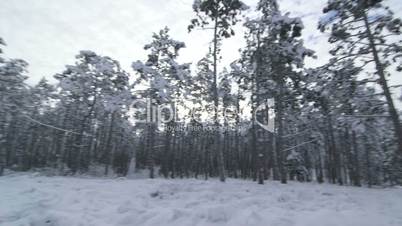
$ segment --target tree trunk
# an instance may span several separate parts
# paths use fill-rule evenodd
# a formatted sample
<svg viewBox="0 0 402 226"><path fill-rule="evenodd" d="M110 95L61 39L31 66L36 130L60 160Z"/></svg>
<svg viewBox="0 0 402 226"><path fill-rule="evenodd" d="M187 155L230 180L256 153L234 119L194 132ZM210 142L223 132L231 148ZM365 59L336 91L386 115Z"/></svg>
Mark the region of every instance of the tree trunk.
<svg viewBox="0 0 402 226"><path fill-rule="evenodd" d="M218 19L216 15L214 23L214 38L213 42L214 46L213 53L213 73L214 79L213 83L214 105L214 119L216 128L214 129L216 130L215 135L215 147L218 153L218 163L219 177L221 182L225 182L225 178L224 157L223 150L221 149L219 144L220 142L220 137L218 117L218 103L219 105L218 98L217 77L217 69L218 39Z"/></svg>
<svg viewBox="0 0 402 226"><path fill-rule="evenodd" d="M114 111L111 115L110 123L108 133L108 137L105 146L105 169L104 174L106 177L109 173L109 168L111 161L111 143L113 135L113 130L115 117L115 113Z"/></svg>
<svg viewBox="0 0 402 226"><path fill-rule="evenodd" d="M285 155L283 145L283 105L282 101L283 89L283 83L282 78L279 78L279 83L278 81L279 89L279 94L276 99L275 106L276 104L277 116L277 130L276 145L277 161L279 168L280 177L281 183L286 184L287 182L287 173L285 169L284 163L285 163L284 157Z"/></svg>
<svg viewBox="0 0 402 226"><path fill-rule="evenodd" d="M367 137L365 135L364 138L365 151L366 169L366 175L367 179L368 187L371 187L372 185L372 180L371 165L371 161L370 150L371 148Z"/></svg>
<svg viewBox="0 0 402 226"><path fill-rule="evenodd" d="M370 47L371 48L377 72L379 76L379 82L382 88L387 102L388 108L389 113L392 120L395 132L395 137L397 141L399 155L402 156L402 129L400 123L399 115L395 107L390 91L387 81L383 66L380 60L376 45L374 41L374 37L371 31L366 12L363 12L363 17L365 25Z"/></svg>
<svg viewBox="0 0 402 226"><path fill-rule="evenodd" d="M264 155L260 153L258 156L258 165L257 163L258 169L258 184L264 184L264 163L263 165L264 161Z"/></svg>

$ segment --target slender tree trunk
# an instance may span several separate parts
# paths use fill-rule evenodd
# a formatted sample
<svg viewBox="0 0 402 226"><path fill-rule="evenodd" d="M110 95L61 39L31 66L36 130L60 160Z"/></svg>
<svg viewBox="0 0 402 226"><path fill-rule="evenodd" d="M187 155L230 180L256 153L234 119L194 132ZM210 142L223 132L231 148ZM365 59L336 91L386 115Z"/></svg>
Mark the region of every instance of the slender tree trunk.
<svg viewBox="0 0 402 226"><path fill-rule="evenodd" d="M333 183L339 182L337 183L341 185L343 184L343 183L341 175L341 171L340 154L338 150L337 150L334 132L334 129L332 123L332 118L330 114L331 113L327 113L327 121L328 133L329 143L328 143L330 151L330 155L332 155L331 159L333 162L331 163L332 167L332 179Z"/></svg>
<svg viewBox="0 0 402 226"><path fill-rule="evenodd" d="M373 183L372 179L372 175L371 168L372 168L371 163L371 156L370 151L371 147L369 143L368 139L365 135L364 137L365 153L366 172L366 175L367 179L368 187L371 187Z"/></svg>
<svg viewBox="0 0 402 226"><path fill-rule="evenodd" d="M68 132L64 132L62 136L62 139L61 144L59 149L56 153L57 159L57 167L59 174L62 174L64 170L64 165L63 158L67 141L68 137Z"/></svg>
<svg viewBox="0 0 402 226"><path fill-rule="evenodd" d="M3 139L5 138L7 134L8 122L8 112L4 110L4 106L0 106L0 152L0 176L3 176L6 163L6 154L5 145L3 145L7 142ZM4 103L5 101L5 97L6 96L2 95L0 97L0 103Z"/></svg>
<svg viewBox="0 0 402 226"><path fill-rule="evenodd" d="M258 156L258 184L264 184L264 163L263 165L264 161L264 155L260 153Z"/></svg>
<svg viewBox="0 0 402 226"><path fill-rule="evenodd" d="M360 165L359 161L358 148L358 144L356 140L356 135L355 131L352 131L352 151L353 149L352 156L353 154L353 159L354 165L353 163L354 171L354 177L355 177L354 181L354 185L357 186L361 186Z"/></svg>
<svg viewBox="0 0 402 226"><path fill-rule="evenodd" d="M370 47L372 51L372 53L376 67L377 72L379 76L379 82L383 90L388 106L388 110L393 123L394 128L395 132L395 137L397 141L398 147L398 153L402 158L402 129L400 123L399 115L395 107L387 81L383 66L383 64L381 63L374 39L368 20L366 12L363 12L363 17L369 42Z"/></svg>
<svg viewBox="0 0 402 226"><path fill-rule="evenodd" d="M239 162L240 160L240 119L240 102L239 97L240 99L240 93L238 93L238 98L236 102L236 108L237 112L236 119L235 140L235 144L234 167L234 177L237 178L238 178L238 170L240 166Z"/></svg>
<svg viewBox="0 0 402 226"><path fill-rule="evenodd" d="M251 134L252 138L251 143L251 170L253 181L257 181L259 165L259 160L257 150L257 132L256 125L255 121L256 121L255 115L256 111L255 109L256 107L253 99L252 102L252 123Z"/></svg>
<svg viewBox="0 0 402 226"><path fill-rule="evenodd" d="M218 117L218 110L219 102L218 97L217 76L217 71L218 39L218 19L219 18L215 17L214 26L214 34L213 47L214 45L213 54L213 73L214 79L213 83L214 105L214 117L216 134L214 139L216 140L215 145L215 147L218 152L218 163L219 177L221 182L225 182L225 178L224 157L223 151L220 147L220 137Z"/></svg>
<svg viewBox="0 0 402 226"><path fill-rule="evenodd" d="M112 160L111 159L111 145L113 134L114 123L115 117L115 113L114 111L111 115L110 123L108 133L108 137L105 146L105 169L104 174L106 177L109 173L109 167Z"/></svg>
<svg viewBox="0 0 402 226"><path fill-rule="evenodd" d="M316 172L317 182L319 183L323 183L324 181L324 177L322 163L322 157L321 157L322 155L319 148L317 148L318 152L318 159Z"/></svg>
<svg viewBox="0 0 402 226"><path fill-rule="evenodd" d="M161 163L161 169L162 173L165 178L168 178L169 174L169 159L171 147L172 131L173 128L174 130L174 123L168 123L166 128L165 135L165 139L164 143L165 149L163 155L163 159Z"/></svg>
<svg viewBox="0 0 402 226"><path fill-rule="evenodd" d="M277 96L275 104L276 104L277 116L277 131L276 144L276 148L279 170L281 182L283 184L287 183L287 173L284 165L285 161L284 157L285 155L283 145L283 105L282 101L283 93L283 83L282 78L279 78L279 83L278 81L279 89L279 95Z"/></svg>

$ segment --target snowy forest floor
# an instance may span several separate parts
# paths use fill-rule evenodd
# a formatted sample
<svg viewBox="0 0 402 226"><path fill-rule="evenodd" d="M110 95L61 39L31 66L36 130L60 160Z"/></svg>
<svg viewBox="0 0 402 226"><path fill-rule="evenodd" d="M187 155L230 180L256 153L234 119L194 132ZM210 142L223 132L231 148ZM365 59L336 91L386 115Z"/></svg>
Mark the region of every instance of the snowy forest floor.
<svg viewBox="0 0 402 226"><path fill-rule="evenodd" d="M251 225L280 226L304 225L309 226L375 226L402 225L402 188L360 188L323 184L325 185L291 182L286 185L270 181L263 185L259 185L250 181L229 179L225 184L216 180L176 179L172 180L162 179L107 179L60 177L46 177L32 174L12 174L0 178L0 226L67 226L146 225L197 225L201 226L216 225L229 225L234 226Z"/></svg>

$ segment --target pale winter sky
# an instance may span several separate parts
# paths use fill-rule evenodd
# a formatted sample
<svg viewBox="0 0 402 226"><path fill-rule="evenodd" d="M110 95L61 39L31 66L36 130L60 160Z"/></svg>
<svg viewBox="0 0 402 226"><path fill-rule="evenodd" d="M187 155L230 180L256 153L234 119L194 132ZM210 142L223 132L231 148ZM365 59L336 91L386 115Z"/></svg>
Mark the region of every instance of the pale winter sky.
<svg viewBox="0 0 402 226"><path fill-rule="evenodd" d="M188 47L181 52L180 62L196 62L206 54L212 35L210 30L205 31L197 30L191 33L186 32L189 21L195 16L192 10L192 0L49 0L1 0L0 5L0 36L6 41L7 45L4 49L7 57L24 59L29 62L29 83L34 85L41 77L45 77L52 81L54 74L63 71L66 64L73 64L75 55L81 50L93 50L99 54L109 56L121 62L124 69L132 73L131 62L145 59L146 53L142 46L150 42L152 33L168 25L171 30L171 36L177 40L184 41ZM307 66L316 66L321 65L329 58L328 51L330 47L327 43L327 37L316 29L318 20L322 13L322 8L327 0L279 0L280 7L283 12L289 12L294 16L301 16L305 25L304 35L306 46L317 52L318 60L308 60ZM244 44L241 25L235 37L224 41L222 65L228 65L239 56L238 51ZM402 0L389 0L385 3L390 6L397 15L402 18ZM391 79L393 84L402 84L402 77L400 73L394 73ZM244 0L251 8L255 8L257 0ZM395 91L398 95L401 91Z"/></svg>

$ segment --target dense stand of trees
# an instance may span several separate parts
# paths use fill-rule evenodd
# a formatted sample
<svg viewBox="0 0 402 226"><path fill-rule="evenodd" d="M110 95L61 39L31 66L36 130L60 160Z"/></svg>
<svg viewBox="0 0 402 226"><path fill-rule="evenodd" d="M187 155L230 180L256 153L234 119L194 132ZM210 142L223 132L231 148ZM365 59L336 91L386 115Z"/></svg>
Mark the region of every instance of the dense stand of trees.
<svg viewBox="0 0 402 226"><path fill-rule="evenodd" d="M51 84L44 79L32 87L25 83L28 65L24 60L0 58L0 175L7 169L26 171L35 168L47 167L62 175L96 171L106 175L126 175L132 166L136 170L147 169L151 179L158 175L168 178L194 177L199 178L219 177L222 182L227 177L251 179L261 184L270 179L285 183L290 180L326 182L359 186L402 183L402 132L399 114L391 95L394 88L386 81L390 73L401 70L402 43L400 37L401 19L393 17L393 13L378 0L331 0L323 10L325 15L319 23L319 30L329 33L329 42L333 44L329 63L316 68L305 68L305 58L316 57L313 51L304 46L302 38L303 23L301 19L281 12L276 0L259 0L254 16L245 19L245 45L240 52L240 58L219 73L218 66L223 39L234 35L233 26L240 21L239 14L249 8L239 0L195 0L193 7L198 18L190 20L189 31L197 27L214 31L208 54L197 63L194 72L190 71L190 64L178 62L179 53L185 44L172 38L167 27L154 34L150 43L143 47L149 52L146 61L136 61L131 65L135 73L131 75L122 69L116 60L88 51L78 52L75 65L68 65L64 71L55 75L56 84ZM273 106L266 100L274 100ZM6 44L1 38L0 45Z"/></svg>

